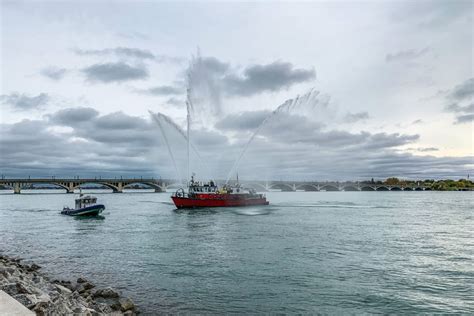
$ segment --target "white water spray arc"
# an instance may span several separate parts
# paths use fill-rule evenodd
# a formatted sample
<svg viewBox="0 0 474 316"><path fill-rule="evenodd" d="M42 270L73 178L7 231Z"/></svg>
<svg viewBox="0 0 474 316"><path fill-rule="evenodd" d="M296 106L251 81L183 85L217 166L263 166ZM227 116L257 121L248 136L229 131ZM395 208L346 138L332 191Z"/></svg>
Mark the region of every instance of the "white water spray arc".
<svg viewBox="0 0 474 316"><path fill-rule="evenodd" d="M162 135L164 139L170 156L172 160L173 165L176 173L178 177L180 182L182 182L182 178L178 168L172 151L170 146L169 141L164 130L162 125L160 121L155 115L153 112L149 111L150 114L155 121L158 125L160 129Z"/></svg>
<svg viewBox="0 0 474 316"><path fill-rule="evenodd" d="M319 91L315 91L313 88L309 92L300 97L299 94L295 99L290 99L286 101L275 109L270 115L266 117L251 136L249 140L246 144L236 160L233 165L226 179L226 185L233 174L239 166L241 160L244 155L252 142L266 124L278 114L286 112L289 113L295 109L302 106L307 105L316 105L317 101L316 97L319 95Z"/></svg>

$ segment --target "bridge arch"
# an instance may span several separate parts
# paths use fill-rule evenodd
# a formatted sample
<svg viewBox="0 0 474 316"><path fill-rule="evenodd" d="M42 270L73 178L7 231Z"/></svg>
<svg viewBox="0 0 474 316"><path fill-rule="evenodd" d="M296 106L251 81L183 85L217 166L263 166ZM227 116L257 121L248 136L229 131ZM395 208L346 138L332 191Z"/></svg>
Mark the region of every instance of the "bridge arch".
<svg viewBox="0 0 474 316"><path fill-rule="evenodd" d="M52 181L50 182L43 182L40 184L45 184L52 185L56 187L58 187L58 189L64 189L67 193L69 190L68 185L63 183ZM29 183L22 183L24 184L20 184L20 189L24 189L25 185L31 184Z"/></svg>
<svg viewBox="0 0 474 316"><path fill-rule="evenodd" d="M68 188L67 184L65 184L57 182L52 182L47 184L51 184L66 190L66 192L69 192L69 186Z"/></svg>
<svg viewBox="0 0 474 316"><path fill-rule="evenodd" d="M307 183L309 184L303 184L296 186L296 190L300 190L303 189L305 191L319 191L319 187L316 185L311 184Z"/></svg>
<svg viewBox="0 0 474 316"><path fill-rule="evenodd" d="M414 190L410 187L407 187L403 188L403 191L412 191Z"/></svg>
<svg viewBox="0 0 474 316"><path fill-rule="evenodd" d="M138 184L142 184L147 186L156 191L154 192L165 192L167 187L165 184L162 186L156 183L149 182L143 181L135 181L137 182L133 182L124 184L123 189L124 189L131 186L131 185Z"/></svg>
<svg viewBox="0 0 474 316"><path fill-rule="evenodd" d="M343 189L345 191L359 191L359 188L353 185L347 185L349 186L344 186Z"/></svg>
<svg viewBox="0 0 474 316"><path fill-rule="evenodd" d="M294 191L294 187L291 185L284 183L277 183L269 186L269 189L280 189L282 191Z"/></svg>
<svg viewBox="0 0 474 316"><path fill-rule="evenodd" d="M28 188L24 188L27 186L33 184L38 184L36 183L23 182L19 182L17 183L2 183L2 185L11 189L16 193L20 193L21 190L28 190ZM56 189L63 189L67 191L65 192L69 192L69 189L66 183L54 182L56 181L52 180L50 181L41 182L40 184L52 185L53 186L58 188Z"/></svg>
<svg viewBox="0 0 474 316"><path fill-rule="evenodd" d="M376 191L388 191L390 190L389 187L384 186L380 186L376 188Z"/></svg>
<svg viewBox="0 0 474 316"><path fill-rule="evenodd" d="M72 191L79 189L83 186L89 184L99 184L106 187L110 189L112 189L113 192L121 192L121 190L118 186L108 182L95 182L97 183L89 182L84 182L82 183L76 184L72 189Z"/></svg>
<svg viewBox="0 0 474 316"><path fill-rule="evenodd" d="M402 191L402 188L395 186L391 188L391 191Z"/></svg>
<svg viewBox="0 0 474 316"><path fill-rule="evenodd" d="M266 185L259 183L243 183L242 185L247 188L251 188L255 189L255 190L260 192L264 192L268 191L268 187Z"/></svg>
<svg viewBox="0 0 474 316"><path fill-rule="evenodd" d="M174 183L166 184L166 188L175 188L177 189L184 186L186 186L182 184L184 183L178 182Z"/></svg>
<svg viewBox="0 0 474 316"><path fill-rule="evenodd" d="M339 188L337 186L333 185L325 185L320 187L320 190L331 191L339 191Z"/></svg>
<svg viewBox="0 0 474 316"><path fill-rule="evenodd" d="M375 188L371 186L362 186L361 189L361 191L375 191Z"/></svg>

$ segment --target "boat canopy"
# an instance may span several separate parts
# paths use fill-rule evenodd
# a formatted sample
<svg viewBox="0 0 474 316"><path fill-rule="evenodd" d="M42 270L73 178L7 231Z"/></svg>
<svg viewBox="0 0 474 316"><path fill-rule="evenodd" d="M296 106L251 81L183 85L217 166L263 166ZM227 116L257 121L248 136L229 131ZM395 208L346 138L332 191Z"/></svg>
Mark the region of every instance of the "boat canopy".
<svg viewBox="0 0 474 316"><path fill-rule="evenodd" d="M84 196L75 200L75 205L76 209L86 207L90 205L96 204L97 200L97 198L92 196Z"/></svg>

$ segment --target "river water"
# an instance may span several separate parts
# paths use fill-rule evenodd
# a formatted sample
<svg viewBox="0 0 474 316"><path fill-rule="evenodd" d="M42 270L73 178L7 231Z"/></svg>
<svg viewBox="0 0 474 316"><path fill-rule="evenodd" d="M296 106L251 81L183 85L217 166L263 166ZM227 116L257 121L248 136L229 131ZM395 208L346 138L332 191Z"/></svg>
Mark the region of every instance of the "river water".
<svg viewBox="0 0 474 316"><path fill-rule="evenodd" d="M170 203L169 193L151 193L95 194L106 206L103 219L79 219L58 214L64 205L73 206L73 194L24 194L19 195L0 194L0 252L29 259L43 266L43 270L55 278L71 279L84 276L98 285L115 287L134 300L145 314L176 313L224 314L305 313L353 314L366 313L474 313L474 193L468 192L267 192L271 205L265 207L179 211Z"/></svg>

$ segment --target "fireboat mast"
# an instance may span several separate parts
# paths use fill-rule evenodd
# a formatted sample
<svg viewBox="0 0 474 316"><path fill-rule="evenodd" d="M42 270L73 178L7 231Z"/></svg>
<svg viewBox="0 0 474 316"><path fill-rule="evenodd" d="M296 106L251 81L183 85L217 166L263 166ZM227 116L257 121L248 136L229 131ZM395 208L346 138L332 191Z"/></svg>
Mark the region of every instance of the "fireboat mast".
<svg viewBox="0 0 474 316"><path fill-rule="evenodd" d="M192 105L191 103L190 96L190 90L188 87L187 92L187 98L186 102L187 112L187 176L186 180L189 187L190 171L190 119L191 121L190 113Z"/></svg>

